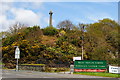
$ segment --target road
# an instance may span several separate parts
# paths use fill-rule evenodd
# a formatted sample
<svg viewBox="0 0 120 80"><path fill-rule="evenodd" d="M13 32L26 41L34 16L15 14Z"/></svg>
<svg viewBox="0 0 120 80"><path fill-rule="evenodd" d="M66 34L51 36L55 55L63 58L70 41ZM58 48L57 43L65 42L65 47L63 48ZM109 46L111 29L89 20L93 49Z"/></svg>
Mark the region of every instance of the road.
<svg viewBox="0 0 120 80"><path fill-rule="evenodd" d="M91 78L93 80L92 78L96 78L95 79L97 78L97 80L100 79L101 80L102 77L102 80L104 80L104 78L106 77L91 76L83 75L74 74L62 73L52 73L44 72L30 71L25 71L21 70L23 71L18 71L18 72L14 70L2 70L2 76L3 80L5 79L3 78L9 78L9 79L10 80L10 78L58 78L61 80L63 79L60 79L61 78L87 78L85 80L88 78ZM110 78L106 78L105 80L107 79L109 79L110 80ZM114 79L111 79L111 80L112 80Z"/></svg>
<svg viewBox="0 0 120 80"><path fill-rule="evenodd" d="M3 70L2 77L5 78L105 78L103 77L92 76L82 75L72 74L64 73L66 74L62 73L52 73L44 72L30 71L25 71L21 70L23 71L18 71L18 72L14 70Z"/></svg>

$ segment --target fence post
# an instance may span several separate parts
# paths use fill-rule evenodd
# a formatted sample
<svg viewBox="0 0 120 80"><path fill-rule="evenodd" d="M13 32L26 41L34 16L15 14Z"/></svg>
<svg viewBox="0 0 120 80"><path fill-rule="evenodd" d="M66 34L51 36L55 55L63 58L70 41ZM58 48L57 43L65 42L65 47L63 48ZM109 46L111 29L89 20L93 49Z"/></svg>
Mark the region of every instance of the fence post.
<svg viewBox="0 0 120 80"><path fill-rule="evenodd" d="M70 74L73 74L74 70L74 65L70 65Z"/></svg>

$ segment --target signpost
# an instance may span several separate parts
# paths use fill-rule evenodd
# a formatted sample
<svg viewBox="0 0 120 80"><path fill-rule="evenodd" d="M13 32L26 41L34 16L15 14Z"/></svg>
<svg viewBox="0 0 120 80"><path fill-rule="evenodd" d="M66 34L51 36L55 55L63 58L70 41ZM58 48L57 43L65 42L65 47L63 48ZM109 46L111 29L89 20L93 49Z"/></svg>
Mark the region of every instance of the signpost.
<svg viewBox="0 0 120 80"><path fill-rule="evenodd" d="M77 72L105 72L107 70L107 66L106 61L102 60L76 60L74 63L74 71Z"/></svg>
<svg viewBox="0 0 120 80"><path fill-rule="evenodd" d="M113 73L120 74L120 67L114 66L109 66L109 73Z"/></svg>
<svg viewBox="0 0 120 80"><path fill-rule="evenodd" d="M20 51L18 47L18 45L15 51L15 59L17 59L16 71L18 71L18 59L20 59Z"/></svg>

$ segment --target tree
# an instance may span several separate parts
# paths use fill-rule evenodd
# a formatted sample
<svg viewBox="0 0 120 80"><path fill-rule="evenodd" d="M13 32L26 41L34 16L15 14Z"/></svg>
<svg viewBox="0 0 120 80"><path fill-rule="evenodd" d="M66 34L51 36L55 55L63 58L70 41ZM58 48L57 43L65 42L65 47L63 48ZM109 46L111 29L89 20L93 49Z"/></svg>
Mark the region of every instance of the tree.
<svg viewBox="0 0 120 80"><path fill-rule="evenodd" d="M51 26L45 28L41 30L39 26L27 27L22 27L14 31L13 29L13 33L8 32L2 33L6 36L2 38L2 47L0 47L0 51L2 48L3 60L3 61L8 68L14 68L16 63L16 60L14 59L14 55L15 47L13 46L19 46L19 47L21 51L21 58L19 62L22 64L25 63L33 63L52 64L63 64L70 65L72 62L72 58L76 56L81 56L82 48L81 49L82 43L82 39L83 41L81 28L83 25L85 26L84 33L84 60L107 60L108 63L117 65L120 61L119 59L118 61L118 56L120 56L119 51L119 47L120 43L119 42L120 36L118 33L118 29L120 29L118 23L113 20L108 19L104 19L102 20L98 20L100 21L90 24L86 25L86 24L79 24L77 28L75 25L73 29L71 26L61 26L61 28L59 29L57 29ZM66 25L70 22L66 23L64 24ZM59 36L57 36L58 34L59 32ZM71 21L70 25L72 23ZM64 30L61 29L65 28L64 29Z"/></svg>
<svg viewBox="0 0 120 80"><path fill-rule="evenodd" d="M63 20L65 21L60 21L62 22L58 23L57 27L66 31L68 31L74 28L74 26L70 20Z"/></svg>
<svg viewBox="0 0 120 80"><path fill-rule="evenodd" d="M30 41L32 45L33 42L33 45L36 41L36 43L39 42L37 43L41 42L41 37L43 34L43 33L39 26L32 26L34 27L29 27L26 29L25 29L23 34L25 38L26 39Z"/></svg>
<svg viewBox="0 0 120 80"><path fill-rule="evenodd" d="M16 34L17 33L24 28L28 27L27 26L23 24L19 23L17 23L15 24L10 27L9 28L9 32L12 34Z"/></svg>
<svg viewBox="0 0 120 80"><path fill-rule="evenodd" d="M108 19L104 19L102 20L98 20L100 21L92 24L91 24L86 28L87 32L87 39L84 40L87 40L85 44L86 48L86 51L88 55L89 59L94 58L95 58L96 55L97 56L97 58L98 59L100 59L100 57L98 57L97 55L100 54L100 55L105 57L106 56L106 58L103 58L101 57L104 61L104 59L108 61L110 60L107 58L111 57L111 60L115 60L113 59L118 57L115 57L117 49L118 49L118 37L117 39L118 33L118 24L113 20ZM112 53L108 54L110 55L108 56L105 55L108 55L107 49L108 50L109 48ZM89 55L93 54L92 55L92 56Z"/></svg>
<svg viewBox="0 0 120 80"><path fill-rule="evenodd" d="M20 34L23 34L24 31L27 27L24 25L20 24L16 24L12 26L8 29L10 30L6 32L3 32L2 37L3 37L2 41L3 45L2 43L3 46L10 45L15 41L17 41L23 39L23 36L25 36Z"/></svg>
<svg viewBox="0 0 120 80"><path fill-rule="evenodd" d="M58 32L58 30L52 26L49 26L43 29L43 31L44 35L48 35L52 36L57 34Z"/></svg>

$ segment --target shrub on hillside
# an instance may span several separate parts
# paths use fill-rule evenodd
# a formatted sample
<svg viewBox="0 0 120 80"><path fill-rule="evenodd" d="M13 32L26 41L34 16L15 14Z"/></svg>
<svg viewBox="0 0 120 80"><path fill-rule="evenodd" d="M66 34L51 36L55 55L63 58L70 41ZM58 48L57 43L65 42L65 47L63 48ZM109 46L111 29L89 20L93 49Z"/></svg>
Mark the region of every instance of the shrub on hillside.
<svg viewBox="0 0 120 80"><path fill-rule="evenodd" d="M43 34L46 35L51 35L49 36L56 35L58 33L57 29L51 26L49 26L43 29Z"/></svg>

